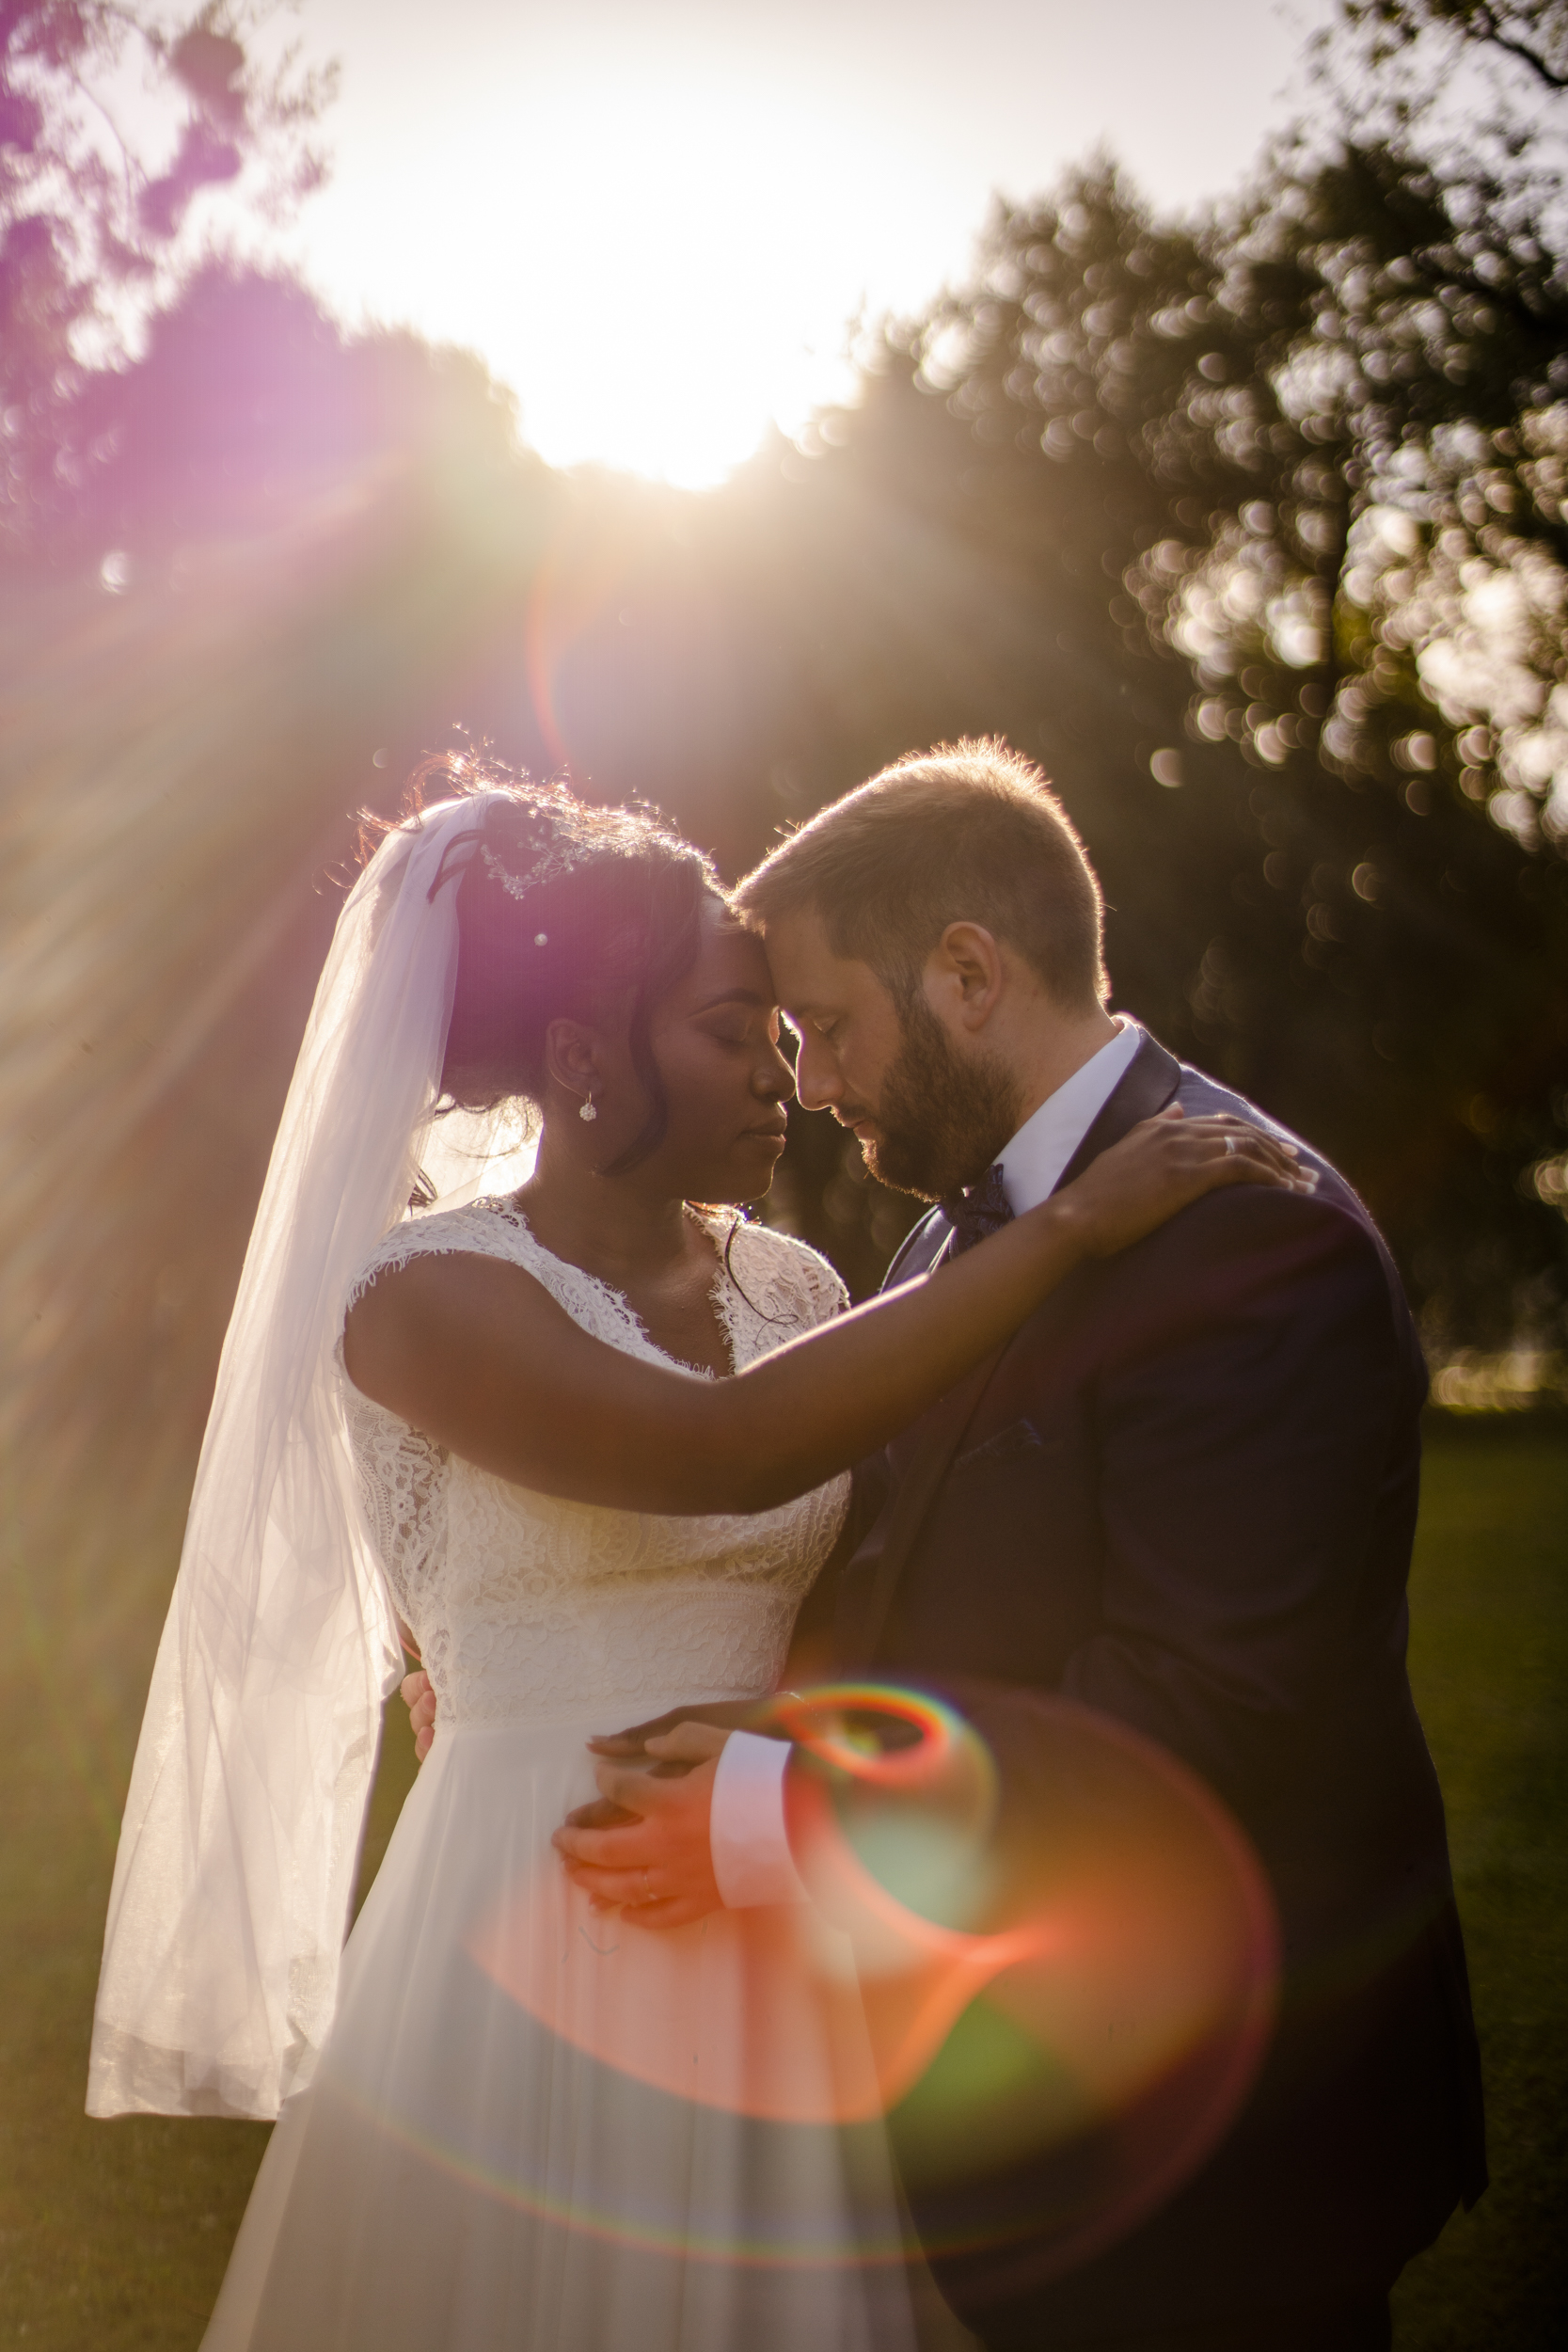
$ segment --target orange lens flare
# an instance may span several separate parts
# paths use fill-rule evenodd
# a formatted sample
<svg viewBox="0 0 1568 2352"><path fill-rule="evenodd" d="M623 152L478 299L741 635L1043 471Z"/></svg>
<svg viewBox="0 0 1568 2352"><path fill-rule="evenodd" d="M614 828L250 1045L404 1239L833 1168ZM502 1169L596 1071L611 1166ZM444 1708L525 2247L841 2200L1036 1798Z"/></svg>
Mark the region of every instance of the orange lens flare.
<svg viewBox="0 0 1568 2352"><path fill-rule="evenodd" d="M950 1706L930 1695L868 1682L826 1685L803 1693L783 1692L768 1708L774 1724L798 1746L851 1779L881 1788L913 1789L929 1786L962 1750L974 1757L983 1776L991 1777L990 1759L976 1734ZM855 1718L863 1718L866 1726L857 1733Z"/></svg>
<svg viewBox="0 0 1568 2352"><path fill-rule="evenodd" d="M1238 1825L1184 1766L1123 1726L1063 1700L1017 1700L997 1732L1018 1750L1006 1770L965 1716L927 1692L859 1682L784 1695L769 1712L798 1747L786 1786L790 1837L811 1903L720 1915L673 1932L639 1927L634 1910L606 1918L547 1867L477 1929L467 1948L492 1981L549 2030L639 2082L766 2122L849 2124L886 2116L910 2194L937 2251L1030 2235L1034 2276L1053 2274L1116 2239L1186 2180L1232 2122L1261 2061L1274 2013L1279 1951L1273 1905L1259 1867ZM1075 2184L1045 2194L1016 2218L987 2185L1053 2165ZM619 1972L626 1997L604 1997Z"/></svg>

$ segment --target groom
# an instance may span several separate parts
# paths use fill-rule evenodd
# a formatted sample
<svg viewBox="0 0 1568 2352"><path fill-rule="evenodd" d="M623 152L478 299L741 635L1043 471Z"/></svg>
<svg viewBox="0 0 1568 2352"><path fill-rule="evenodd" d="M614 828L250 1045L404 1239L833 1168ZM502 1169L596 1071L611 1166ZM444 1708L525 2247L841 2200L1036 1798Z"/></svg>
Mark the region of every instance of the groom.
<svg viewBox="0 0 1568 2352"><path fill-rule="evenodd" d="M1424 1369L1397 1276L1371 1221L1340 1178L1323 1167L1315 1199L1259 1186L1219 1190L1116 1258L1082 1266L999 1353L858 1473L851 1530L803 1613L831 1673L958 1690L1001 1767L1004 1805L1039 1784L1038 1693L1060 1693L1127 1724L1180 1757L1223 1797L1247 1831L1271 1880L1285 1938L1282 2017L1267 2063L1227 2140L1152 2219L1066 2278L1040 2284L1018 2251L932 2256L943 2293L992 2352L1359 2352L1389 2344L1387 2292L1400 2268L1485 2181L1477 2055L1439 1793L1405 1679L1405 1586L1416 1512ZM800 1039L799 1097L850 1127L879 1179L938 1202L895 1260L890 1284L922 1274L1053 1192L1135 1123L1167 1106L1259 1114L1105 1009L1099 889L1078 839L1036 769L997 743L965 744L897 764L793 834L739 889ZM786 1746L736 1733L715 1767L656 1781L606 1763L600 1787L643 1817L630 1826L562 1832L574 1877L605 1898L673 1916L799 1894L785 1826ZM1028 2211L1028 2162L1005 2201Z"/></svg>

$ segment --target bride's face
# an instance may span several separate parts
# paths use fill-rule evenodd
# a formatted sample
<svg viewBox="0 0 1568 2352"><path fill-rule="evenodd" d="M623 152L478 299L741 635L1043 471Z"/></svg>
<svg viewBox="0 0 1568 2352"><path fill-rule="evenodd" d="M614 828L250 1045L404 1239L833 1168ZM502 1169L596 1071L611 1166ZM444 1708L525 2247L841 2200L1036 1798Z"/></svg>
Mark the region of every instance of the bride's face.
<svg viewBox="0 0 1568 2352"><path fill-rule="evenodd" d="M785 1104L795 1092L793 1073L780 1050L780 1016L763 945L713 899L703 910L701 948L695 964L654 1008L649 1041L668 1095L668 1127L661 1144L635 1172L639 1184L654 1184L671 1196L715 1202L753 1200L768 1192L786 1136Z"/></svg>

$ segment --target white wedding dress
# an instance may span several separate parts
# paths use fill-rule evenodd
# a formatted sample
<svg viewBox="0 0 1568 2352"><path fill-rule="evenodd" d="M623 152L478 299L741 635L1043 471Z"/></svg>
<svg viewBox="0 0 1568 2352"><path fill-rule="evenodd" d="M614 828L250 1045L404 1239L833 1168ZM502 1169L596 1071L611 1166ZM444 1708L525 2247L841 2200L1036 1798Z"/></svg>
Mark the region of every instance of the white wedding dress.
<svg viewBox="0 0 1568 2352"><path fill-rule="evenodd" d="M675 1706L761 1694L777 1685L795 1613L843 1524L847 1479L757 1517L660 1518L555 1500L494 1478L444 1451L355 1391L341 1376L367 1510L396 1608L416 1635L439 1701L437 1733L348 1944L336 2018L314 2083L285 2106L263 2162L204 2346L216 2352L902 2352L913 2341L895 2201L848 1954L808 1907L720 1914L683 1931L653 1931L625 1914L594 1914L547 1842L567 1811L596 1794L584 1739ZM595 1338L646 1359L666 1362L620 1295L544 1249L511 1203L485 1200L399 1224L374 1250L355 1289L420 1252L478 1252L523 1266ZM719 1215L707 1221L716 1249L716 1295L736 1368L839 1311L844 1293L826 1263L788 1238Z"/></svg>

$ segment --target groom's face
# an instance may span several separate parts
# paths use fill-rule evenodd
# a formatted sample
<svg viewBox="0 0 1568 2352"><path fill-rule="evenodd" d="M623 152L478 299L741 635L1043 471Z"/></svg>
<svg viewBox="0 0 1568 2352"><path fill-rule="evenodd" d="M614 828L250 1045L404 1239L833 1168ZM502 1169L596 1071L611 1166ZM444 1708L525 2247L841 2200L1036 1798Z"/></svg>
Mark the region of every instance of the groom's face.
<svg viewBox="0 0 1568 2352"><path fill-rule="evenodd" d="M888 1186L936 1200L979 1179L1018 1127L1019 1097L1017 1084L1003 1062L972 1043L961 1051L919 992L904 1009L868 964L835 955L816 912L800 911L769 923L766 946L779 1000L800 1041L796 1089L804 1108L827 1108L857 1136L868 1171Z"/></svg>

